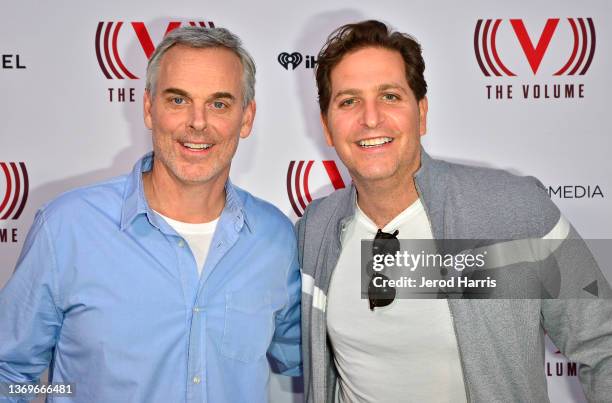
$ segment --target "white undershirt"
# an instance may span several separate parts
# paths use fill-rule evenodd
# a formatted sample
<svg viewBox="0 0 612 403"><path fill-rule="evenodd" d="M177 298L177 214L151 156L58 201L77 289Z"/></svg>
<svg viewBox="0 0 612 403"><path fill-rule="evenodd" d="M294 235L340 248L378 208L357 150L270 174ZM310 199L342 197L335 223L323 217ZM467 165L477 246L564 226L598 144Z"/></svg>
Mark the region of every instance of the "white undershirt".
<svg viewBox="0 0 612 403"><path fill-rule="evenodd" d="M164 219L178 234L182 236L189 246L196 262L196 266L198 271L198 275L201 275L203 268L216 227L218 222L218 218L210 222L204 223L187 223L171 219L156 211L154 212Z"/></svg>
<svg viewBox="0 0 612 403"><path fill-rule="evenodd" d="M400 402L466 402L466 397L458 349L447 300L429 299L397 299L388 306L370 310L368 299L361 299L360 258L361 239L373 240L378 228L357 206L355 218L348 224L342 236L342 250L331 280L327 300L327 326L336 364L340 377L339 397L341 402L395 403ZM433 239L429 222L421 202L417 200L382 229L389 234L398 229L400 239Z"/></svg>

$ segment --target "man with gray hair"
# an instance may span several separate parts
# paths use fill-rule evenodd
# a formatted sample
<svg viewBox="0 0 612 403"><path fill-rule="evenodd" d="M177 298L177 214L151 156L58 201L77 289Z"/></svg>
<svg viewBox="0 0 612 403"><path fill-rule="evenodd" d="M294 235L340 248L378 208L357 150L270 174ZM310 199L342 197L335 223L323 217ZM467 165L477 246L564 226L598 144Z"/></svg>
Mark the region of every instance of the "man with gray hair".
<svg viewBox="0 0 612 403"><path fill-rule="evenodd" d="M152 131L153 151L138 161L130 174L65 193L39 209L11 279L0 293L0 388L0 400L20 401L18 384L34 384L50 364L50 382L61 387L71 402L267 402L268 357L277 371L294 377L301 374L300 335L300 278L292 224L278 209L231 184L229 177L230 165L240 139L250 135L256 110L254 98L255 65L238 38L226 29L187 27L170 32L149 59L144 105L144 123Z"/></svg>

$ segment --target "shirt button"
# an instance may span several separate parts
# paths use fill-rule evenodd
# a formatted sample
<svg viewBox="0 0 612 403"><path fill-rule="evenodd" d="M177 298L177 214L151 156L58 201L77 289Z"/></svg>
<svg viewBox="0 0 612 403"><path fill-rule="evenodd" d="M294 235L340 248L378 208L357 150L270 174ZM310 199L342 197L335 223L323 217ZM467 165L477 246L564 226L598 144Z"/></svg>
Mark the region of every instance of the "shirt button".
<svg viewBox="0 0 612 403"><path fill-rule="evenodd" d="M185 243L181 238L178 242L178 246L182 248L183 246L184 248Z"/></svg>
<svg viewBox="0 0 612 403"><path fill-rule="evenodd" d="M194 376L192 380L194 384L199 384L201 382L201 378L198 376Z"/></svg>
<svg viewBox="0 0 612 403"><path fill-rule="evenodd" d="M202 310L198 307L194 307L196 308L193 308L193 312L198 313Z"/></svg>

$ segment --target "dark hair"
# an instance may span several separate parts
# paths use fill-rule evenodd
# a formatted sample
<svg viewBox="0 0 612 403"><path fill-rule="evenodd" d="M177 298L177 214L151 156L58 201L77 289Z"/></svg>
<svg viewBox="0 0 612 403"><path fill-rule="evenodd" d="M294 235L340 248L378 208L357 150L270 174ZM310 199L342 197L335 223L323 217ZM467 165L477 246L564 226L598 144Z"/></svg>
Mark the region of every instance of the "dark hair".
<svg viewBox="0 0 612 403"><path fill-rule="evenodd" d="M369 20L342 26L331 33L318 55L315 73L318 91L319 104L322 114L326 116L331 96L331 72L346 54L368 47L380 47L397 51L401 54L404 61L407 81L418 102L425 97L427 90L427 85L423 74L425 67L420 45L414 38L407 34L392 31L382 22L375 20Z"/></svg>

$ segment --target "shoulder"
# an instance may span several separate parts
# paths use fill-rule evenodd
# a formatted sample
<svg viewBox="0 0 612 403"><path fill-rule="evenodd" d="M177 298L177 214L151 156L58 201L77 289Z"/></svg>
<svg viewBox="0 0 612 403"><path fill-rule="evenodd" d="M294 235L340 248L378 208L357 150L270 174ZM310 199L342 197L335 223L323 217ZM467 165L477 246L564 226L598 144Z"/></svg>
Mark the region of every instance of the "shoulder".
<svg viewBox="0 0 612 403"><path fill-rule="evenodd" d="M293 238L293 225L289 218L278 208L273 204L254 195L234 185L234 188L238 196L242 201L248 221L253 223L254 227L259 231L263 228L267 228L276 232L281 231L285 236L290 234Z"/></svg>
<svg viewBox="0 0 612 403"><path fill-rule="evenodd" d="M545 188L539 180L531 176L519 176L504 170L448 163L447 176L447 185L457 193L467 198L478 200L498 206L512 207L513 206L532 211L535 206L553 206Z"/></svg>
<svg viewBox="0 0 612 403"><path fill-rule="evenodd" d="M343 217L351 214L351 209L353 200L352 196L353 186L338 190L325 197L313 200L307 207L303 215L296 224L296 230L298 241L298 246L300 253L300 261L303 265L303 268L308 265L303 260L305 256L316 256L318 250L320 245L330 239L330 235L334 233L334 223L338 223Z"/></svg>
<svg viewBox="0 0 612 403"><path fill-rule="evenodd" d="M71 221L76 221L87 218L92 212L104 212L107 214L112 214L116 212L120 212L127 179L127 175L117 177L101 182L76 188L65 192L45 204L40 208L39 212L48 222L65 224Z"/></svg>
<svg viewBox="0 0 612 403"><path fill-rule="evenodd" d="M540 187L539 181L532 177L513 174L508 171L501 169L475 166L446 162L443 163L447 166L446 172L448 173L449 180L456 181L462 185L486 187L490 186L494 184L500 187L533 186Z"/></svg>
<svg viewBox="0 0 612 403"><path fill-rule="evenodd" d="M348 207L348 203L350 203L352 189L349 185L349 187L337 190L327 196L313 200L307 207L303 215L298 222L298 225L303 225L307 221L317 226L328 223L339 210Z"/></svg>
<svg viewBox="0 0 612 403"><path fill-rule="evenodd" d="M455 213L460 217L470 217L477 220L476 224L485 233L492 234L502 234L513 237L536 236L543 236L553 229L560 219L560 211L550 199L545 188L539 180L531 176L519 176L504 170L463 165L451 163L446 163L448 168L446 181L447 193L446 202L453 206Z"/></svg>

